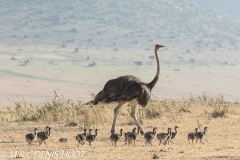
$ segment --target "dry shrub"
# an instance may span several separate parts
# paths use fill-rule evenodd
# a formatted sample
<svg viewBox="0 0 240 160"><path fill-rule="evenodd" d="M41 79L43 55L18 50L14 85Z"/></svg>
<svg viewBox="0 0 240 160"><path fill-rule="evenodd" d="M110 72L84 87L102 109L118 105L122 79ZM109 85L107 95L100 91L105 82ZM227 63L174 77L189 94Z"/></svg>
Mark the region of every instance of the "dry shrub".
<svg viewBox="0 0 240 160"><path fill-rule="evenodd" d="M223 117L227 117L228 112L228 108L229 107L225 106L221 109L220 105L219 108L215 108L211 114L212 117L214 118L218 118L218 117L222 118Z"/></svg>
<svg viewBox="0 0 240 160"><path fill-rule="evenodd" d="M163 113L161 110L161 106L160 105L156 105L152 104L148 106L144 108L143 107L143 111L145 116L142 118L152 119L161 117Z"/></svg>
<svg viewBox="0 0 240 160"><path fill-rule="evenodd" d="M80 123L80 125L87 126L91 126L97 122L101 123L105 121L107 117L104 117L104 107L99 106L97 107L86 106L82 106L80 102L78 104L74 104L71 100L67 100L67 101L62 97L57 96L56 91L54 97L51 102L41 103L37 105L33 106L32 104L28 105L25 101L21 103L22 102L19 102L15 103L15 111L16 121L22 122L25 121L30 121L46 123L66 123L71 125L73 125L69 123Z"/></svg>

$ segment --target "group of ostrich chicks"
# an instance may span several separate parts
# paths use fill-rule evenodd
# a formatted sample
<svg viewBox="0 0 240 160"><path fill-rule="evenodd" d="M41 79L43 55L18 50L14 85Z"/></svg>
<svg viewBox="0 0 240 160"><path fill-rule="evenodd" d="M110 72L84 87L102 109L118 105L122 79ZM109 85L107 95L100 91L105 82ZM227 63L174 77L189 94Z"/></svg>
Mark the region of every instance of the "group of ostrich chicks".
<svg viewBox="0 0 240 160"><path fill-rule="evenodd" d="M139 126L137 132L136 131L137 127L133 128L132 132L126 132L124 135L125 140L125 144L132 145L132 141L135 146L135 142L137 138L137 135L141 132L144 137L145 141L145 145L152 145L152 142L155 137L156 136L159 141L159 145L161 145L161 143L165 145L170 142L174 143L173 140L176 136L178 132L177 131L178 126L174 126L175 132L174 131L173 133L171 128L168 128L166 133L156 133L157 128L155 126L152 131L144 133L140 131L141 129ZM195 132L189 133L188 136L188 140L190 144L190 141L191 139L193 144L193 140L196 139L196 144L199 139L201 143L204 144L202 141L206 133L207 129L207 127L205 127L203 132L198 132L198 128L195 129ZM117 141L122 137L123 133L123 129L120 129L120 134L112 134L110 137L112 144L116 146Z"/></svg>
<svg viewBox="0 0 240 160"><path fill-rule="evenodd" d="M125 146L126 144L135 146L135 142L139 133L143 136L144 136L145 141L145 145L152 145L152 142L155 137L156 136L159 141L159 145L161 145L161 143L165 145L170 142L174 143L173 140L176 136L178 132L177 133L178 126L174 127L175 132L172 132L172 128L168 128L166 133L156 133L157 128L155 126L152 131L144 133L143 133L141 128L139 126L138 128L134 127L132 131L133 132L128 132L124 133L125 142ZM47 147L45 140L47 140L50 135L51 127L47 126L46 127L46 131L37 133L37 128L34 128L34 133L30 133L26 135L26 139L29 144L30 145L36 136L37 138L39 143L39 147L43 141ZM76 135L76 140L78 143L78 147L81 143L81 145L85 144L85 141L87 141L91 147L91 143L96 139L98 131L98 129L95 129L95 134L93 135L92 133L92 129L89 129L89 133L87 133L87 129L84 129L84 133ZM205 135L206 135L207 127L205 127L203 132L198 132L198 128L195 129L195 132L192 132L188 134L188 141L192 140L192 144L194 139L196 139L196 144L199 139L202 144L204 144L202 141ZM118 134L112 134L110 137L110 141L113 143L111 144L116 146L117 143L123 135L123 129L120 129L120 133ZM61 143L66 143L68 139L64 138L60 138L59 141Z"/></svg>
<svg viewBox="0 0 240 160"><path fill-rule="evenodd" d="M29 144L29 145L32 144L33 141L36 136L37 136L38 141L39 143L39 147L42 143L43 141L45 144L46 145L45 139L46 141L50 135L51 127L47 126L46 127L46 131L44 132L38 132L37 134L37 130L39 129L35 128L34 129L34 133L30 133L25 136L26 140Z"/></svg>

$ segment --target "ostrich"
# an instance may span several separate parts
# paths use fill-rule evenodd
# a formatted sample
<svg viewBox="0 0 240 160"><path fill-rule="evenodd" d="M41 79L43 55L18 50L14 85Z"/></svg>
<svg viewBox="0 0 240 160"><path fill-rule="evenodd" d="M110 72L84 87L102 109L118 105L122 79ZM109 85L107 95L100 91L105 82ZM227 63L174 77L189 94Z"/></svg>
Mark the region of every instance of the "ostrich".
<svg viewBox="0 0 240 160"><path fill-rule="evenodd" d="M39 141L39 147L42 143L43 141L46 146L47 146L45 142L45 140L47 140L50 135L50 133L51 127L46 126L46 132L39 132L37 133L37 137Z"/></svg>
<svg viewBox="0 0 240 160"><path fill-rule="evenodd" d="M127 132L124 134L125 140L125 146L127 143L128 139L128 135L132 133L134 133L135 135L136 131L136 127L134 127L132 131L133 132Z"/></svg>
<svg viewBox="0 0 240 160"><path fill-rule="evenodd" d="M175 138L177 134L177 128L180 128L177 126L175 126L175 132L172 132L172 135L170 139L168 142L169 145L169 141L172 142L173 144L175 143L171 140L175 139Z"/></svg>
<svg viewBox="0 0 240 160"><path fill-rule="evenodd" d="M196 138L196 144L199 138L200 140L200 141L203 145L204 143L203 144L202 140L206 134L207 128L208 127L204 127L204 132L196 132L194 136L195 140Z"/></svg>
<svg viewBox="0 0 240 160"><path fill-rule="evenodd" d="M154 48L157 65L157 70L156 74L154 78L151 82L147 83L143 82L138 78L134 76L130 75L122 76L115 79L112 79L107 82L102 90L95 96L94 100L86 104L92 103L94 105L98 104L98 102L103 102L107 103L114 102L119 102L117 106L114 110L114 116L111 130L111 134L115 134L115 128L117 117L118 114L122 106L123 105L127 102L132 102L131 111L130 115L133 118L136 125L141 128L142 127L141 126L136 117L136 108L138 104L144 107L147 105L149 100L151 96L151 92L157 82L159 78L160 72L160 65L159 58L157 52L160 48L164 47L163 45L157 44L156 43L155 48L155 50ZM144 131L141 129L141 134L144 134Z"/></svg>
<svg viewBox="0 0 240 160"><path fill-rule="evenodd" d="M162 144L166 145L167 143L167 141L171 140L172 136L171 128L168 128L168 132L166 133L161 133L157 134L157 138L159 141L159 145L163 142L161 141L165 142Z"/></svg>
<svg viewBox="0 0 240 160"><path fill-rule="evenodd" d="M198 130L198 128L195 128L195 133L192 132L188 134L188 139L189 143L191 142L189 140L192 140L192 144L193 144L193 140L196 138L194 137Z"/></svg>
<svg viewBox="0 0 240 160"><path fill-rule="evenodd" d="M132 146L132 141L134 141L134 145L135 147L135 142L137 138L137 136L139 133L141 128L138 128L138 132L137 133L135 132L130 132L127 136L128 145L130 145L131 144ZM125 143L126 145L126 142Z"/></svg>
<svg viewBox="0 0 240 160"><path fill-rule="evenodd" d="M155 137L157 128L155 127L154 127L152 132L146 132L144 135L144 137L146 141L145 140L145 145L149 144L153 145L151 143L154 138Z"/></svg>
<svg viewBox="0 0 240 160"><path fill-rule="evenodd" d="M29 144L30 145L36 136L37 134L36 130L37 132L37 128L34 128L34 134L32 133L27 134L25 138L26 138L26 139Z"/></svg>
<svg viewBox="0 0 240 160"><path fill-rule="evenodd" d="M78 148L80 143L82 146L85 142L87 135L86 131L88 130L86 129L84 129L84 133L80 134L79 133L76 137L76 139L78 143Z"/></svg>
<svg viewBox="0 0 240 160"><path fill-rule="evenodd" d="M112 146L115 142L115 146L116 148L116 144L118 140L122 137L123 129L120 129L120 134L112 134L110 137L110 141L112 142Z"/></svg>
<svg viewBox="0 0 240 160"><path fill-rule="evenodd" d="M88 140L90 147L91 145L91 144L94 140L95 142L95 140L97 136L98 129L95 129L95 135L92 135L91 133L92 129L89 129L89 135L87 135L86 140L87 142Z"/></svg>

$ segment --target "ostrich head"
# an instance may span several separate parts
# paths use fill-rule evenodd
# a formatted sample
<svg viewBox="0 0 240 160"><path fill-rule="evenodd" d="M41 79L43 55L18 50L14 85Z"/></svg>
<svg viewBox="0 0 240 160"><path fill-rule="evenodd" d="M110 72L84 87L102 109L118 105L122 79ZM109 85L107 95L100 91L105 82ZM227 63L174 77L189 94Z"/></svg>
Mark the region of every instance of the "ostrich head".
<svg viewBox="0 0 240 160"><path fill-rule="evenodd" d="M154 133L157 129L155 126L153 129L153 131Z"/></svg>
<svg viewBox="0 0 240 160"><path fill-rule="evenodd" d="M160 44L156 44L155 47L155 49L156 51L163 47L164 47L164 46Z"/></svg>
<svg viewBox="0 0 240 160"><path fill-rule="evenodd" d="M91 134L92 130L93 129L89 129L89 134Z"/></svg>

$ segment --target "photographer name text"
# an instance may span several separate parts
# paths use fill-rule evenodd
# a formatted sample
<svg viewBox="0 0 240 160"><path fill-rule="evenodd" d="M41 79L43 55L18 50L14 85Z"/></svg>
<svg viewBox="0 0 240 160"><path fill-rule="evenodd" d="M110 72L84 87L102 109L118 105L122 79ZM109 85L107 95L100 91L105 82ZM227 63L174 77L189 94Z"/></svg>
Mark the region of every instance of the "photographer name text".
<svg viewBox="0 0 240 160"><path fill-rule="evenodd" d="M66 159L83 158L86 153L86 151L74 151L70 150L72 151L0 151L0 158L27 158L31 159L34 158L38 159L51 158L62 158Z"/></svg>

